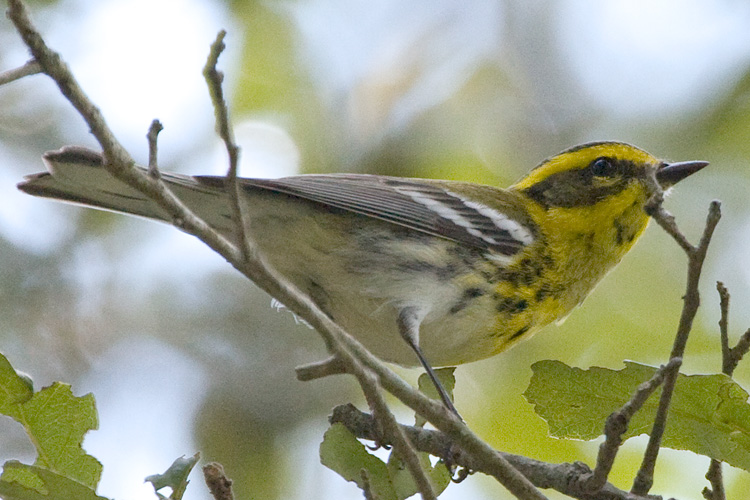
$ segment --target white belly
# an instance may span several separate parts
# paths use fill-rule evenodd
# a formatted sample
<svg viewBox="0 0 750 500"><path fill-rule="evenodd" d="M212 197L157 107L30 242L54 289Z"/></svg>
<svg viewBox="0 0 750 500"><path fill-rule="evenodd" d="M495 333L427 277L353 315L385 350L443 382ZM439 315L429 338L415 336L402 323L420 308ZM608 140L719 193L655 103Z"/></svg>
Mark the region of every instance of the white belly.
<svg viewBox="0 0 750 500"><path fill-rule="evenodd" d="M296 203L294 209L283 203L277 203L275 208L259 215L256 206L248 228L267 261L318 304L325 313L382 359L407 366L418 365L416 355L401 337L397 328L397 317L402 308L412 306L426 313L420 329L419 344L428 360L435 366L450 365L483 358L491 354L493 346L489 337L494 311L489 296L473 297L469 308L460 277L468 271L468 262L448 263L457 259L446 252L451 243L441 239L411 232L394 233L392 224L368 220L365 230L361 225L362 216L338 213L326 214L316 210L314 214L304 214ZM467 330L467 315L471 315L471 329Z"/></svg>

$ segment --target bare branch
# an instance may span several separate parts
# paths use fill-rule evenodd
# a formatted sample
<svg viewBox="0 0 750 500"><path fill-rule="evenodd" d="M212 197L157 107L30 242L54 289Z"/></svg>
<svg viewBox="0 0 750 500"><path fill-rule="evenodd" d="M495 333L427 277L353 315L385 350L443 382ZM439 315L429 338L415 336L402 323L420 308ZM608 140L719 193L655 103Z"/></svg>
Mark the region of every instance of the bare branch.
<svg viewBox="0 0 750 500"><path fill-rule="evenodd" d="M347 373L345 365L336 357L331 357L321 361L300 366L295 369L296 373L297 379L301 381L308 381L332 375L344 374Z"/></svg>
<svg viewBox="0 0 750 500"><path fill-rule="evenodd" d="M629 401L618 410L609 415L605 424L605 440L600 446L595 469L590 475L582 478L583 489L593 493L601 490L606 484L617 454L622 443L622 436L627 430L631 419L664 380L665 374L681 364L681 358L673 358L666 365L662 365L654 374L651 379L641 384L637 389Z"/></svg>
<svg viewBox="0 0 750 500"><path fill-rule="evenodd" d="M717 288L720 298L720 310L721 314L719 324L721 338L722 358L722 371L731 377L738 364L743 358L750 348L750 329L747 330L740 338L734 347L729 347L728 321L730 293L722 282L717 282Z"/></svg>
<svg viewBox="0 0 750 500"><path fill-rule="evenodd" d="M722 372L731 377L738 364L750 348L750 328L745 332L734 347L729 346L728 324L730 295L728 290L722 282L717 282L717 289L720 299L720 318L719 322L722 356ZM705 477L711 484L711 488L704 488L702 495L708 500L725 500L726 496L723 481L722 462L713 458Z"/></svg>
<svg viewBox="0 0 750 500"><path fill-rule="evenodd" d="M232 127L230 122L228 109L223 90L223 73L217 70L218 59L225 48L224 39L227 31L221 30L211 46L210 52L203 70L203 74L207 84L214 109L217 133L224 143L228 154L229 164L226 187L230 196L232 209L235 225L235 238L242 254L243 260L247 261L255 254L254 247L246 234L241 197L242 193L237 177L240 149L235 142Z"/></svg>
<svg viewBox="0 0 750 500"><path fill-rule="evenodd" d="M383 428L384 436L388 438L398 456L406 465L421 495L423 500L438 500L427 476L419 461L417 452L400 426L384 400L381 389L376 376L369 371L363 369L354 374L358 379L368 401Z"/></svg>
<svg viewBox="0 0 750 500"><path fill-rule="evenodd" d="M720 336L720 340L722 355L722 371L730 376L734 369L731 365L731 349L729 345L728 332L728 326L729 304L730 295L727 289L722 282L717 282L716 286L720 299L720 318L719 322ZM715 459L711 459L709 467L705 477L711 483L711 488L707 487L703 489L702 494L707 500L725 500L725 491L724 487L722 465L721 461Z"/></svg>
<svg viewBox="0 0 750 500"><path fill-rule="evenodd" d="M728 325L729 305L730 295L728 290L720 280L716 285L720 300L720 318L719 322L721 349L722 351L722 367L723 373L729 374L731 376L734 368L730 367L729 361L731 357L731 350L729 345L728 332Z"/></svg>
<svg viewBox="0 0 750 500"><path fill-rule="evenodd" d="M553 489L570 497L589 500L661 500L661 497L650 495L636 496L607 483L595 494L583 489L583 482L575 479L591 474L591 470L581 462L557 464L548 463L518 455L494 451L497 455L502 457L538 488ZM486 462L467 450L445 433L416 426L400 425L409 440L418 451L425 452L461 467L493 476L492 468L487 468ZM376 441L383 438L379 435L377 424L373 416L359 411L352 404L337 406L328 421L345 425L357 438ZM391 444L389 441L381 444Z"/></svg>
<svg viewBox="0 0 750 500"><path fill-rule="evenodd" d="M696 249L679 230L676 224L674 216L663 208L664 193L655 177L655 170L652 176L648 177L649 185L647 188L652 194L644 208L646 213L652 217L680 246L688 255Z"/></svg>
<svg viewBox="0 0 750 500"><path fill-rule="evenodd" d="M204 480L211 494L215 500L234 500L234 497L232 489L232 480L226 476L222 465L216 462L207 463L203 468Z"/></svg>
<svg viewBox="0 0 750 500"><path fill-rule="evenodd" d="M322 313L315 304L274 271L266 267L252 250L250 241L244 233L241 209L239 188L236 182L237 149L233 141L221 84L224 76L214 68L223 47L224 32L220 32L214 44L204 70L216 112L218 132L226 144L230 159L230 168L228 179L233 197L242 254L242 264L231 260L235 266L258 285L283 303L320 333L327 345L346 372L354 374L362 385L367 383L364 379L362 364L377 375L379 383L387 390L439 428L443 427L448 432L454 432L478 453L493 462L495 477L519 499L544 499L545 497L487 445L473 433L458 419L446 414L445 408L412 388L362 345Z"/></svg>
<svg viewBox="0 0 750 500"><path fill-rule="evenodd" d="M8 0L9 8L7 14L44 73L53 79L62 93L86 121L95 137L103 148L108 163L118 163L121 170L133 162L107 126L105 121L100 111L87 97L80 87L67 66L58 54L49 48L31 22L25 5L19 0Z"/></svg>
<svg viewBox="0 0 750 500"><path fill-rule="evenodd" d="M0 86L4 85L27 76L41 73L42 69L40 65L37 61L32 59L24 64L24 65L17 68L0 73Z"/></svg>
<svg viewBox="0 0 750 500"><path fill-rule="evenodd" d="M236 237L243 254L243 261L247 262L255 254L251 243L245 233L240 188L237 178L237 171L239 155L239 149L234 140L222 87L223 75L216 67L219 57L225 46L223 42L226 32L221 30L212 46L209 56L203 71L210 93L215 112L217 132L225 144L228 153L230 165L227 175L227 187L230 194L236 225ZM380 418L385 430L391 437L395 449L407 466L424 500L436 500L436 496L426 475L419 462L416 452L398 427L395 418L388 408L383 398L377 377L360 363L356 357L349 355L349 363L336 362L336 368L353 374L358 380L372 408ZM335 356L335 360L342 359Z"/></svg>
<svg viewBox="0 0 750 500"><path fill-rule="evenodd" d="M240 194L236 181L236 147L233 142L221 85L224 76L214 69L223 46L223 31L217 37L204 70L216 111L218 132L226 144L230 158L229 183L235 182L233 195L238 224L238 233L242 235L240 241L245 266L232 263L253 281L304 319L321 334L329 349L345 371L354 374L362 385L360 362L377 375L380 384L387 390L439 428L456 434L459 439L466 440L466 444L488 460L493 460L495 477L519 499L541 499L546 498L487 445L467 428L459 419L447 415L443 407L412 388L362 345L322 313L314 303L273 271L264 266L251 250L248 238L244 235L239 198Z"/></svg>
<svg viewBox="0 0 750 500"><path fill-rule="evenodd" d="M726 495L724 487L723 479L722 462L714 459L712 459L710 463L709 468L705 476L711 485L711 488L705 488L702 490L702 494L706 500L726 500Z"/></svg>
<svg viewBox="0 0 750 500"><path fill-rule="evenodd" d="M693 321L700 303L700 297L698 287L703 264L713 232L721 217L720 204L717 200L710 205L703 234L697 247L691 246L677 228L671 215L659 207L653 212L654 219L678 242L688 255L688 272L686 290L680 321L673 345L670 359L682 358L692 326ZM680 362L667 371L654 423L642 462L630 492L643 495L649 492L653 482L653 473L666 425L666 421L679 369Z"/></svg>
<svg viewBox="0 0 750 500"><path fill-rule="evenodd" d="M112 175L146 195L169 213L175 226L196 236L214 250L232 262L238 261L238 251L230 242L220 235L194 214L159 181L135 168L133 159L116 138L106 123L100 111L83 91L65 63L58 54L49 48L31 22L26 8L21 0L8 0L9 8L7 14L41 68L57 85L61 92L79 113L102 148L105 161L105 167Z"/></svg>
<svg viewBox="0 0 750 500"><path fill-rule="evenodd" d="M732 358L732 372L737 365L744 357L750 350L750 329L747 329L738 341L736 345L732 348L730 353Z"/></svg>
<svg viewBox="0 0 750 500"><path fill-rule="evenodd" d="M161 123L158 119L154 119L150 125L147 137L149 148L149 153L148 172L150 176L157 179L160 178L160 173L158 169L158 149L157 144L158 134L164 129Z"/></svg>

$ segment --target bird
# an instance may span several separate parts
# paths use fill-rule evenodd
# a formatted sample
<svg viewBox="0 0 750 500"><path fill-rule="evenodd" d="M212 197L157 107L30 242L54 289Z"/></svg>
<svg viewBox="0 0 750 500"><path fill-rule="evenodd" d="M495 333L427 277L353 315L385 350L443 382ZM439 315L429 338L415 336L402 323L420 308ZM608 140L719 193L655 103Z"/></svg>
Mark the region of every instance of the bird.
<svg viewBox="0 0 750 500"><path fill-rule="evenodd" d="M496 355L530 336L549 323L563 321L635 244L650 222L645 207L651 194L649 179L655 179L664 191L709 164L703 161L667 162L623 141L600 141L574 146L543 161L508 189L466 182L359 174L307 174L274 179L238 178L245 231L265 261L311 299L319 309L381 359L404 366L422 366L432 378L446 407L458 413L434 374L434 367L459 365ZM108 174L101 153L81 147L69 146L42 156L48 171L28 176L17 188L31 195L172 223L170 215L141 192ZM188 208L226 238L236 242L236 227L225 177L160 172L160 179Z"/></svg>

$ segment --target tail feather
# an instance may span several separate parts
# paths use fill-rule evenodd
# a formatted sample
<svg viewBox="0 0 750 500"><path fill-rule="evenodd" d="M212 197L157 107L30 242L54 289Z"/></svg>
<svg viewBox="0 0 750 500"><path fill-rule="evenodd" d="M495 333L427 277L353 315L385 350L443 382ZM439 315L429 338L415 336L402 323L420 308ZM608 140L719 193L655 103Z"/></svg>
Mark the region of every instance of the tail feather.
<svg viewBox="0 0 750 500"><path fill-rule="evenodd" d="M165 222L172 222L167 212L137 190L118 180L106 171L102 155L94 151L81 147L69 146L57 151L48 152L42 157L49 171L28 176L16 187L27 194L120 213L125 213ZM211 183L201 182L190 176L164 172L161 177L178 198L210 225L223 232L229 230L231 213L222 183Z"/></svg>

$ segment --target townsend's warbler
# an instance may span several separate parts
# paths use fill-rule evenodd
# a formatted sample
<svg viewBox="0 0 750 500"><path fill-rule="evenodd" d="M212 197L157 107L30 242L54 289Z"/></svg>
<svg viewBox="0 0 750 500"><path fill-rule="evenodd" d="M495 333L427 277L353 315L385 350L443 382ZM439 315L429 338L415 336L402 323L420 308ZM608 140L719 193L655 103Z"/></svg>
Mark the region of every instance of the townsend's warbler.
<svg viewBox="0 0 750 500"><path fill-rule="evenodd" d="M304 175L273 180L247 179L241 180L247 231L268 263L305 293L331 318L383 359L404 365L454 365L489 357L506 349L552 321L564 318L629 250L650 221L643 208L649 197L646 178L653 174L665 190L708 164L704 162L666 163L633 146L616 142L599 142L574 147L544 161L517 183L505 190L471 183L364 175ZM50 172L33 175L18 187L26 193L171 222L167 214L139 192L111 177L102 167L102 156L92 151L69 147L43 156ZM224 178L163 173L161 178L189 208L229 239L235 234Z"/></svg>

